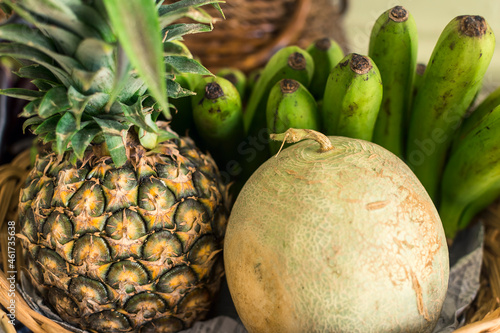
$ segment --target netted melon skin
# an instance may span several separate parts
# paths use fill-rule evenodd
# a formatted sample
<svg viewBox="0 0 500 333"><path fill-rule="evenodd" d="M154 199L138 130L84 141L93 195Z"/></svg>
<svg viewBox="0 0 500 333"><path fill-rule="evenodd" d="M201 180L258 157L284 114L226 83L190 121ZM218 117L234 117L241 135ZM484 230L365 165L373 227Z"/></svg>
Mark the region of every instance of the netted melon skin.
<svg viewBox="0 0 500 333"><path fill-rule="evenodd" d="M38 158L21 192L19 206L22 243L26 253L26 268L32 283L45 300L62 319L80 328L100 332L175 332L189 327L196 321L205 317L218 291L223 274L222 249L228 214L228 201L226 187L221 181L217 167L211 157L198 150L188 137L169 141L161 145L154 154L139 147L132 148L130 162L116 169L109 157L100 157L92 153L75 166L51 153Z"/></svg>
<svg viewBox="0 0 500 333"><path fill-rule="evenodd" d="M448 251L445 235L437 212L424 188L408 167L393 154L379 146L365 141L336 137L329 137L334 148L330 152L318 153L318 143L310 140L297 143L271 158L256 171L242 189L232 209L225 240L224 257L228 285L240 318L249 332L431 332L437 323L447 290L449 272Z"/></svg>

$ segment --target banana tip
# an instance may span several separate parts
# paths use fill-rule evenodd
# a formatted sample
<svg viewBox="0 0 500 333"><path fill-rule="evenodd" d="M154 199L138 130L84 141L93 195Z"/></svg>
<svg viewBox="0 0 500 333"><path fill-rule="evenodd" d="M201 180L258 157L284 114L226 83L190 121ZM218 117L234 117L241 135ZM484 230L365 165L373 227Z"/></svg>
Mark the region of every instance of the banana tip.
<svg viewBox="0 0 500 333"><path fill-rule="evenodd" d="M209 82L205 87L205 97L212 100L215 99L219 98L223 96L224 96L224 92L220 85L218 83L214 82Z"/></svg>
<svg viewBox="0 0 500 333"><path fill-rule="evenodd" d="M292 79L284 79L280 81L280 88L282 93L285 94L289 94L295 92L299 87L299 83L296 81Z"/></svg>
<svg viewBox="0 0 500 333"><path fill-rule="evenodd" d="M467 36L472 37L479 37L485 34L487 30L487 24L485 20L482 16L474 15L467 15L459 17L460 21L460 32Z"/></svg>
<svg viewBox="0 0 500 333"><path fill-rule="evenodd" d="M352 71L360 75L366 74L371 70L373 66L369 58L365 56L354 53L353 52L352 57L350 63L350 67Z"/></svg>
<svg viewBox="0 0 500 333"><path fill-rule="evenodd" d="M325 37L325 38L318 39L315 44L317 49L321 50L322 51L327 51L331 46L331 41L329 38Z"/></svg>
<svg viewBox="0 0 500 333"><path fill-rule="evenodd" d="M306 59L302 53L298 52L294 52L289 56L288 60L288 64L292 69L297 70L302 70L306 69Z"/></svg>
<svg viewBox="0 0 500 333"><path fill-rule="evenodd" d="M408 19L409 15L408 11L402 6L394 6L389 13L389 18L395 22L401 23L399 22L404 22Z"/></svg>

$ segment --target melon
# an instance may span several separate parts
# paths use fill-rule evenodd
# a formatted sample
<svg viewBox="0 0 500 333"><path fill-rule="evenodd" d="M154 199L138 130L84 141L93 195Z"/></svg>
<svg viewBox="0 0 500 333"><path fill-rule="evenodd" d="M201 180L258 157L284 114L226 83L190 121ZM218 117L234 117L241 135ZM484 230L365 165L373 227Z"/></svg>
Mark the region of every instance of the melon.
<svg viewBox="0 0 500 333"><path fill-rule="evenodd" d="M286 148L259 167L245 184L234 203L229 220L224 243L224 260L228 286L239 317L249 332L364 332L431 332L437 323L447 290L449 273L449 260L447 243L437 210L423 186L405 163L386 149L366 141L342 137L327 137L313 131L294 132L291 128L286 135L292 141L305 139Z"/></svg>

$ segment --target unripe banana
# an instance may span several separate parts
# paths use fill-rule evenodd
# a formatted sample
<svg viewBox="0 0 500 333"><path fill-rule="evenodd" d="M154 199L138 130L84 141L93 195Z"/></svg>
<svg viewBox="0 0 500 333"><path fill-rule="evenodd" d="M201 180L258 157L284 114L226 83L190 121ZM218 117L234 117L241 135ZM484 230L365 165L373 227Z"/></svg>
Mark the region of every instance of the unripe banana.
<svg viewBox="0 0 500 333"><path fill-rule="evenodd" d="M250 71L247 76L247 86L245 96L250 96L255 87L256 83L260 77L261 74L264 68L263 67L259 67Z"/></svg>
<svg viewBox="0 0 500 333"><path fill-rule="evenodd" d="M484 116L459 142L446 163L441 184L439 212L446 234L452 240L457 231L467 226L474 216L489 205L500 196L500 139L500 105Z"/></svg>
<svg viewBox="0 0 500 333"><path fill-rule="evenodd" d="M409 108L412 94L413 80L416 68L417 60L418 37L416 25L412 15L402 6L396 6L381 15L374 24L371 32L368 55L377 64L383 83L383 98L373 134L373 141L402 158L404 154L404 140L406 112Z"/></svg>
<svg viewBox="0 0 500 333"><path fill-rule="evenodd" d="M247 78L244 72L237 68L233 67L226 67L219 69L216 73L216 75L224 78L231 82L237 89L239 94L242 101L245 100L246 91L247 87Z"/></svg>
<svg viewBox="0 0 500 333"><path fill-rule="evenodd" d="M320 131L320 120L316 102L312 94L300 82L290 79L283 79L273 86L270 92L267 104L267 126L271 133L282 133L291 128L310 129ZM271 154L276 154L281 147L281 143L270 140L269 145Z"/></svg>
<svg viewBox="0 0 500 333"><path fill-rule="evenodd" d="M412 106L413 108L413 101L423 81L423 77L427 66L423 63L417 63L415 74L413 79L413 83L411 99L410 104L405 112L405 129L407 129L410 121ZM406 142L406 138L405 141L403 142Z"/></svg>
<svg viewBox="0 0 500 333"><path fill-rule="evenodd" d="M472 130L480 124L483 118L492 112L496 107L500 105L500 87L495 90L486 96L486 98L472 110L464 120L459 129L455 137L454 137L451 150L455 150L456 145Z"/></svg>
<svg viewBox="0 0 500 333"><path fill-rule="evenodd" d="M345 56L342 48L336 41L331 38L322 38L315 41L308 46L306 50L312 57L314 64L314 72L311 83L308 90L317 100L323 98L325 86L330 72Z"/></svg>
<svg viewBox="0 0 500 333"><path fill-rule="evenodd" d="M297 80L305 86L308 87L311 81L314 71L314 64L311 56L303 49L297 46L289 46L281 49L274 54L269 60L262 71L249 98L247 106L244 115L244 119L245 131L249 134L254 134L265 128L266 124L266 109L267 101L271 88L280 80L286 78Z"/></svg>
<svg viewBox="0 0 500 333"><path fill-rule="evenodd" d="M241 99L237 90L233 84L224 78L215 76L216 77L205 77L199 82L195 89L196 95L192 97L193 118L198 133L201 139L200 145L208 149L221 168L230 161L236 158L236 147L244 140L243 121L243 116Z"/></svg>
<svg viewBox="0 0 500 333"><path fill-rule="evenodd" d="M481 86L482 81L492 57L495 45L495 38L493 32L483 17L479 16L458 16L447 25L441 34L428 62L421 85L414 99L408 137L406 154L407 162L424 186L430 196L434 201L438 197L439 181L441 177L447 151L454 134Z"/></svg>
<svg viewBox="0 0 500 333"><path fill-rule="evenodd" d="M382 83L379 70L375 64L369 57L354 53L350 53L330 72L325 89L322 108L321 112L323 121L323 130L326 135L330 135L343 136L371 141L375 124L380 107L383 92Z"/></svg>

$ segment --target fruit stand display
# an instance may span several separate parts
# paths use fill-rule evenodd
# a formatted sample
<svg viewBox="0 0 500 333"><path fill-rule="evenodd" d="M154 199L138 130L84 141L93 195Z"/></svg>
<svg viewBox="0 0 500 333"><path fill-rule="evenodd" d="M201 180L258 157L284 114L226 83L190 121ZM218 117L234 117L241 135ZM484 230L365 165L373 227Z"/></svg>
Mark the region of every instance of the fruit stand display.
<svg viewBox="0 0 500 333"><path fill-rule="evenodd" d="M0 328L12 331L15 317L18 328L27 332L182 332L217 329L219 333L252 332L494 332L500 329L500 251L499 246L500 150L495 136L500 130L500 88L478 101L486 70L494 55L495 35L484 17L469 14L449 19L427 63L417 63L418 21L402 5L386 9L373 24L367 55L347 49L341 21L348 1L335 5L329 0L234 1L198 0L162 1L140 0L3 0L0 4L6 17L0 27L2 70L0 109L0 202L0 305Z"/></svg>

